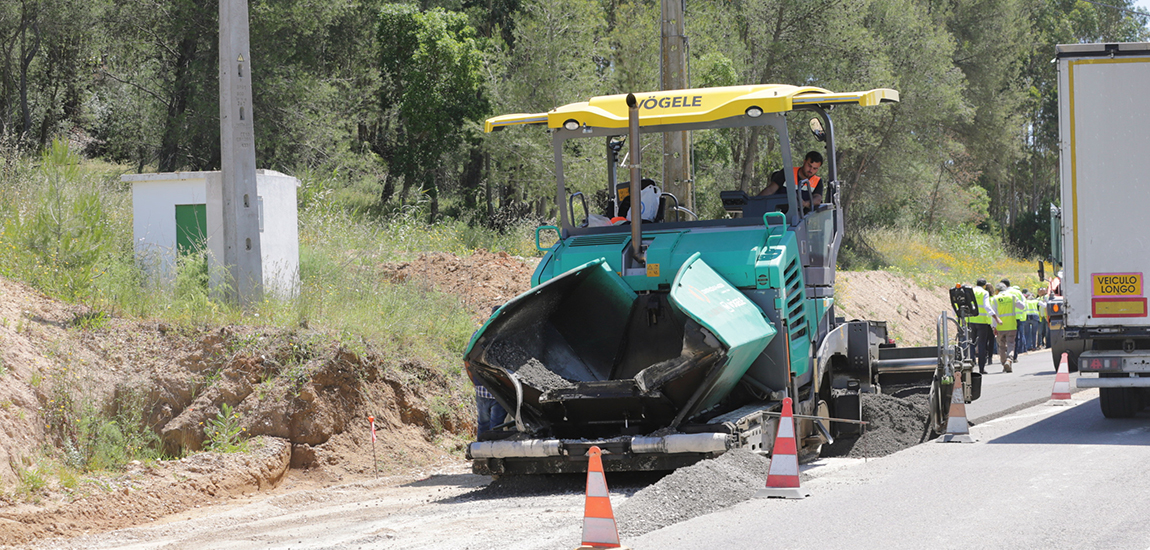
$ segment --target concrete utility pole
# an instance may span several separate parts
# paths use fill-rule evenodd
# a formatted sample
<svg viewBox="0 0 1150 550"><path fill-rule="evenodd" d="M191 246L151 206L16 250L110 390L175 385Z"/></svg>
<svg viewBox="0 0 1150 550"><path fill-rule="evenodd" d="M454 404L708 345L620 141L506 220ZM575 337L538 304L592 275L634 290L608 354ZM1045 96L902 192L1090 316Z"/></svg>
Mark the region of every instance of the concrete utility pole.
<svg viewBox="0 0 1150 550"><path fill-rule="evenodd" d="M684 89L688 87L687 62L687 43L684 20L685 0L661 0L662 21L661 26L661 84L663 90ZM690 153L690 133L686 131L664 133L663 187L678 198L682 206L694 211Z"/></svg>
<svg viewBox="0 0 1150 550"><path fill-rule="evenodd" d="M245 307L257 303L262 299L262 259L259 229L259 210L257 190L251 91L248 10L247 0L220 0L219 8L220 48L219 73L223 212L224 264L229 272L232 286L230 297Z"/></svg>

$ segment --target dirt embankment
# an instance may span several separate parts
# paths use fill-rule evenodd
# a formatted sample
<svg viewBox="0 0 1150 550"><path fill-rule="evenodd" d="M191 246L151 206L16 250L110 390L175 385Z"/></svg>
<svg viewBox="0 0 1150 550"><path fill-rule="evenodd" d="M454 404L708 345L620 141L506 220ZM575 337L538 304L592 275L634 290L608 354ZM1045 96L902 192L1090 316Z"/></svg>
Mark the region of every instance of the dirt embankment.
<svg viewBox="0 0 1150 550"><path fill-rule="evenodd" d="M26 543L47 536L63 536L128 526L236 495L277 486L289 466L319 472L313 479L334 481L373 473L407 471L458 453L457 436L475 429L469 407L470 385L414 360L387 358L369 348L350 350L331 338L315 331L284 331L255 327L173 328L160 323L96 317L85 308L58 303L20 284L0 279L0 545ZM91 420L126 415L155 431L168 455L189 458L136 465L113 475L87 476L71 468L83 465L84 446L94 441ZM248 454L193 454L204 446L206 429L227 404L245 437L261 437ZM378 438L374 463L367 416L375 416Z"/></svg>
<svg viewBox="0 0 1150 550"><path fill-rule="evenodd" d="M863 271L857 272L841 271L836 274L836 315L848 319L866 319L886 322L891 335L900 346L936 346L936 320L943 311L951 311L947 289L939 287L922 287L909 278L882 271Z"/></svg>

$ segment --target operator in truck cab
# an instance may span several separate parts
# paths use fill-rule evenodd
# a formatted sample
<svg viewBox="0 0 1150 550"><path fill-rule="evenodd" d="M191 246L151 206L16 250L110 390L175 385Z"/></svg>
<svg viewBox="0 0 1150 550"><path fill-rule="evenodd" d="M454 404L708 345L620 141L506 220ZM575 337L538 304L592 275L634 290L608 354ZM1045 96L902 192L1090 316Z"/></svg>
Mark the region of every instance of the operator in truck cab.
<svg viewBox="0 0 1150 550"><path fill-rule="evenodd" d="M823 191L821 184L821 179L817 174L823 163L823 156L817 151L812 150L806 154L802 166L794 168L794 176L802 194L803 205L804 209L816 208L822 203ZM758 195L765 196L785 193L785 175L781 169L772 173L770 177L770 182Z"/></svg>

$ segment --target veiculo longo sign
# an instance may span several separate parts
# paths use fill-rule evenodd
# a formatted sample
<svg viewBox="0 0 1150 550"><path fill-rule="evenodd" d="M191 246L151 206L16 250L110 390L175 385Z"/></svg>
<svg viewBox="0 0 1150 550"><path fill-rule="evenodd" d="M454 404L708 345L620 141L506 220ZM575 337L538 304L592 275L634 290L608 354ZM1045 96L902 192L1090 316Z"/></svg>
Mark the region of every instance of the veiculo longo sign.
<svg viewBox="0 0 1150 550"><path fill-rule="evenodd" d="M1096 273L1092 275L1093 296L1143 296L1143 273Z"/></svg>

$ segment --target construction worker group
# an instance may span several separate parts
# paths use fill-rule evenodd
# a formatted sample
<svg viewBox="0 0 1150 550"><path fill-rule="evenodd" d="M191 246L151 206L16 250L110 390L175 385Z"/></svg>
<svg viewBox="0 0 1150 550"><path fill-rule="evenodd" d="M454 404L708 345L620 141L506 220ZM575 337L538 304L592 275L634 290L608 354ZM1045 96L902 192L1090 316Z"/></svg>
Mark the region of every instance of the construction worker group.
<svg viewBox="0 0 1150 550"><path fill-rule="evenodd" d="M1024 353L1049 346L1049 329L1046 316L1047 288L1039 288L1035 294L1011 284L1007 278L992 286L980 277L972 286L980 314L967 319L971 334L971 349L981 374L987 374L986 367L992 361L993 355L997 352L1003 372L1010 373L1019 352Z"/></svg>

